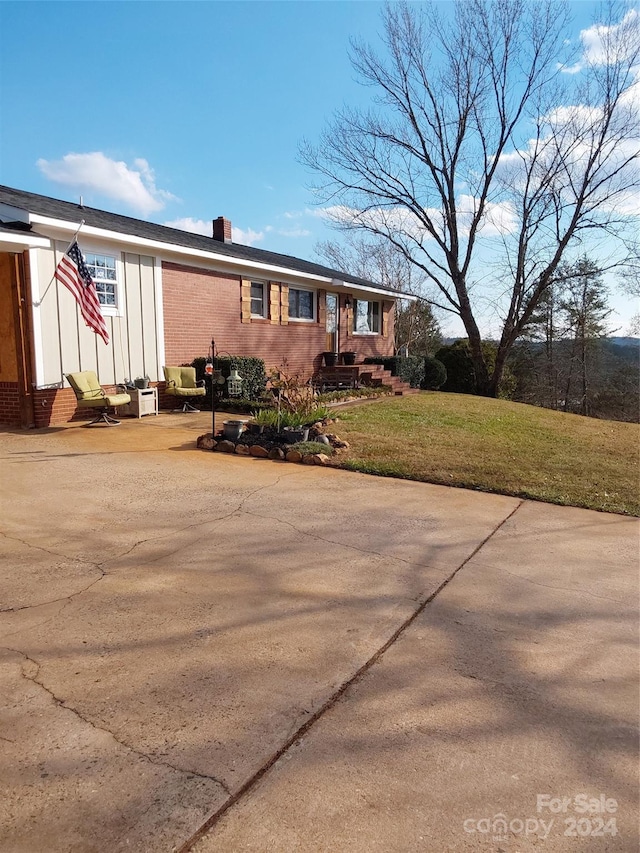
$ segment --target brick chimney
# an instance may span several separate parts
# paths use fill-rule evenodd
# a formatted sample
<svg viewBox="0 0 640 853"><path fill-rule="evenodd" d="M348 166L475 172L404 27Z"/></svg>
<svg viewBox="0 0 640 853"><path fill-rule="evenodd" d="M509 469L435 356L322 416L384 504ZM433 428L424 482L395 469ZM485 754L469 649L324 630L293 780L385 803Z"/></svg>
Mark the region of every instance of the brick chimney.
<svg viewBox="0 0 640 853"><path fill-rule="evenodd" d="M213 221L213 239L222 242L232 242L232 226L231 221L221 216L214 220Z"/></svg>

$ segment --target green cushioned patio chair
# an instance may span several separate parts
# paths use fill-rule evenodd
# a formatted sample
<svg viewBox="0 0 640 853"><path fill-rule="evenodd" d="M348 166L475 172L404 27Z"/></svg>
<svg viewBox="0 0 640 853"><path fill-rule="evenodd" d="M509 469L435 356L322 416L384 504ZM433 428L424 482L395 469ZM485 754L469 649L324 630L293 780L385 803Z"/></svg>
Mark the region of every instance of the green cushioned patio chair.
<svg viewBox="0 0 640 853"><path fill-rule="evenodd" d="M66 378L74 390L79 408L98 408L102 410L99 416L86 425L91 426L98 424L104 424L109 426L121 424L118 420L108 414L109 409L115 409L131 402L131 396L126 393L107 394L99 383L96 373L91 370L66 374Z"/></svg>
<svg viewBox="0 0 640 853"><path fill-rule="evenodd" d="M199 410L190 403L190 399L197 397L203 397L206 393L203 380L196 382L196 372L194 367L170 367L164 366L164 372L166 383L165 391L167 395L174 396L183 403L182 407L173 411L190 412L198 412Z"/></svg>

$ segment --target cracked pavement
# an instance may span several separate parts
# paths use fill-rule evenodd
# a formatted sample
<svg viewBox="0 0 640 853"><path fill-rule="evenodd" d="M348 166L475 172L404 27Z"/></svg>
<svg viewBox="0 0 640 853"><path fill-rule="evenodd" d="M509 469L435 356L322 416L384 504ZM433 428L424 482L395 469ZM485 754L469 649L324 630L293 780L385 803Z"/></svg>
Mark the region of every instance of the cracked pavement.
<svg viewBox="0 0 640 853"><path fill-rule="evenodd" d="M637 791L634 678L637 649L635 594L638 557L638 521L454 489L196 451L195 437L209 428L209 416L163 415L109 429L68 428L0 434L0 467L3 483L0 534L0 850L7 852L128 850L463 850L480 842L460 829L482 781L486 809L535 811L535 785L567 794L600 787L620 800L620 821L629 824ZM576 838L563 847L556 838L544 850L579 850ZM520 850L534 849L536 839L518 839Z"/></svg>

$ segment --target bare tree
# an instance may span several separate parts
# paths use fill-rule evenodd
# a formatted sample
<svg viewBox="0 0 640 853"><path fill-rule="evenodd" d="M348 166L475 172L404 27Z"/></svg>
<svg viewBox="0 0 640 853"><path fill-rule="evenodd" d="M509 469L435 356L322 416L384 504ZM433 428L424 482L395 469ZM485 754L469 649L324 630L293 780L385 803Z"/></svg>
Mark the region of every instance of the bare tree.
<svg viewBox="0 0 640 853"><path fill-rule="evenodd" d="M480 392L495 397L509 351L527 325L562 260L584 251L583 240L608 256L599 260L600 269L618 262L612 243L634 245L634 196L638 189L639 126L638 113L639 17L636 9L610 4L598 28L594 28L576 65L568 53L565 5L551 0L457 0L444 17L436 5L389 5L383 17L386 52L382 57L366 44L352 43L352 60L362 82L375 90L376 102L370 110L345 109L335 115L317 145L303 144L300 156L319 175L315 191L340 228L363 230L389 241L436 286L435 305L460 317L465 326ZM496 366L490 370L483 355L480 324L489 293L499 327Z"/></svg>

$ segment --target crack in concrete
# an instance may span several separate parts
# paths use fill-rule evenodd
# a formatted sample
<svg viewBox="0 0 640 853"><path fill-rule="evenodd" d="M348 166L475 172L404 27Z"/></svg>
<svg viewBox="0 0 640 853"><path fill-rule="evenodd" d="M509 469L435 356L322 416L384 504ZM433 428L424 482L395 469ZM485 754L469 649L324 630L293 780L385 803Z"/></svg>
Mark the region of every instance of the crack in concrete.
<svg viewBox="0 0 640 853"><path fill-rule="evenodd" d="M89 569L98 571L100 575L85 586L75 592L42 602L15 607L0 608L0 613L12 613L46 606L69 600L85 592L103 579L106 574L101 563L63 554L41 546L30 543L16 536L12 536L0 530L0 536L8 540L18 542L28 548L38 550L51 556L60 557L66 560L77 563Z"/></svg>
<svg viewBox="0 0 640 853"><path fill-rule="evenodd" d="M109 573L102 567L113 561L117 561L130 554L138 547L147 543L175 536L198 527L212 524L216 525L228 519L243 508L245 502L258 493L275 486L285 477L292 476L293 472L288 474L282 474L273 482L257 488L245 496L236 507L221 517L197 522L163 534L138 541L120 554L108 558L99 563L68 555L30 543L23 539L0 531L0 536L12 541L18 542L29 548L33 548L50 555L77 562L100 572L100 576L75 592L46 601L17 607L0 608L0 613L13 613L47 606L65 601L69 601L89 590ZM175 550L166 553L154 559L147 560L144 564L149 564L163 558L172 556L183 548L181 544ZM192 541L198 542L205 537L208 533Z"/></svg>
<svg viewBox="0 0 640 853"><path fill-rule="evenodd" d="M85 560L78 557L72 557L66 554L55 551L52 550L39 545L33 544L17 536L11 535L3 531L0 531L0 536L11 541L19 542L26 547L41 551L52 556L55 556L63 558L67 560L72 560L81 563L85 563L92 566L96 563L93 561Z"/></svg>
<svg viewBox="0 0 640 853"><path fill-rule="evenodd" d="M0 613L13 613L43 607L62 602L67 602L87 591L103 579L107 573L98 564L94 564L94 568L101 572L100 576L81 589L67 595L40 603L7 608L0 608Z"/></svg>
<svg viewBox="0 0 640 853"><path fill-rule="evenodd" d="M374 550L362 548L355 545L327 538L315 533L300 528L289 521L276 516L266 515L248 510L243 508L242 513L266 520L275 521L290 527L302 536L310 538L322 542L345 548L360 553L372 556L376 556L386 560L390 559L411 566L421 568L438 568L430 563L422 563L391 554L384 553Z"/></svg>
<svg viewBox="0 0 640 853"><path fill-rule="evenodd" d="M441 583L432 593L422 598L415 609L394 632L384 644L369 657L367 661L330 696L239 789L224 803L181 845L175 849L175 853L188 853L196 842L215 826L225 813L256 785L287 752L306 735L309 730L327 713L332 710L349 689L356 685L398 640L424 611L429 604L445 589L454 578L478 553L487 543L515 514L526 501L521 499L515 508L508 513L473 550Z"/></svg>
<svg viewBox="0 0 640 853"><path fill-rule="evenodd" d="M7 633L0 633L0 637L3 641L18 634L28 631L33 631L46 625L55 620L60 618L65 609L71 602L67 599L62 599L62 606L52 615L40 622L24 625L22 625L14 631ZM39 605L34 605L35 607Z"/></svg>
<svg viewBox="0 0 640 853"><path fill-rule="evenodd" d="M600 595L578 587L572 588L546 584L523 575L512 572L501 566L478 561L477 565L496 570L527 583L547 589L560 592L568 592L573 596L577 595L590 597L596 599L608 601L619 604L625 604L625 601L607 596Z"/></svg>
<svg viewBox="0 0 640 853"><path fill-rule="evenodd" d="M131 553L137 548L144 544L175 536L190 530L205 526L216 525L229 519L236 513L243 510L244 503L260 492L276 486L286 477L292 476L294 472L280 475L275 481L259 487L249 493L232 509L223 515L215 518L196 522L176 530L138 541L127 550L105 562L121 559ZM172 556L182 549L182 544L175 549L159 556L145 561L145 565L152 563L164 558ZM189 542L190 545L203 539L210 534L208 532Z"/></svg>
<svg viewBox="0 0 640 853"><path fill-rule="evenodd" d="M5 645L4 649L19 655L37 669L33 674L26 672L23 665L21 669L22 677L36 685L49 695L56 705L70 712L82 722L88 725L95 730L109 735L118 744L132 753L154 765L167 768L186 775L212 781L220 787L230 797L231 792L228 786L220 779L212 775L200 773L191 769L180 767L169 762L157 759L153 756L139 750L120 738L113 732L107 728L99 725L83 715L75 708L59 697L39 679L41 664L25 652Z"/></svg>

